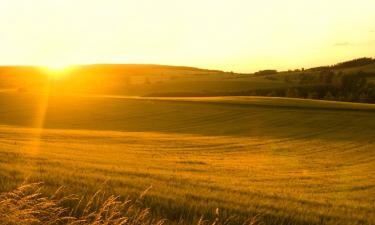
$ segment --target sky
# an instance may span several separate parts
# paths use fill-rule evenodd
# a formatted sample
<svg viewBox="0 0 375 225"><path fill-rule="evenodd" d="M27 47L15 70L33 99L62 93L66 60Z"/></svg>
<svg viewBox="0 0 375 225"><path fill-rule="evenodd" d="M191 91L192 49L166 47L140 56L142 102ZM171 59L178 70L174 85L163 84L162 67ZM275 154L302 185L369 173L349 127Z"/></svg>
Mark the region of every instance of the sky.
<svg viewBox="0 0 375 225"><path fill-rule="evenodd" d="M181 65L240 72L252 72L262 69L272 69L283 70L332 64L343 61L364 56L375 57L375 0L369 0L152 0L0 0L0 65L30 65L63 66L74 64L113 63L128 63Z"/></svg>

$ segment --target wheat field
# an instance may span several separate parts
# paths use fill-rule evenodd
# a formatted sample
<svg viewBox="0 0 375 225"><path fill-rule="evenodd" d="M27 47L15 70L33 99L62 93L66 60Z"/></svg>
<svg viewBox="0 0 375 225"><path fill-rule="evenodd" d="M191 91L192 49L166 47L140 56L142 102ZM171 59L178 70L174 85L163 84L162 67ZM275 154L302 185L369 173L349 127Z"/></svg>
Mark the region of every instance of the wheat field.
<svg viewBox="0 0 375 225"><path fill-rule="evenodd" d="M121 198L138 196L143 190L150 189L144 199L145 206L150 207L150 213L158 218L168 218L168 224L183 220L186 225L196 222L202 217L210 219L216 218L218 209L222 218L236 217L239 223L257 215L264 224L373 224L375 220L375 132L375 111L373 106L364 104L340 103L320 101L271 98L140 98L125 98L110 96L49 96L5 92L0 94L0 186L2 192L11 191L25 181L43 183L47 193L51 193L61 186L66 186L66 193L89 195L104 185L108 192Z"/></svg>

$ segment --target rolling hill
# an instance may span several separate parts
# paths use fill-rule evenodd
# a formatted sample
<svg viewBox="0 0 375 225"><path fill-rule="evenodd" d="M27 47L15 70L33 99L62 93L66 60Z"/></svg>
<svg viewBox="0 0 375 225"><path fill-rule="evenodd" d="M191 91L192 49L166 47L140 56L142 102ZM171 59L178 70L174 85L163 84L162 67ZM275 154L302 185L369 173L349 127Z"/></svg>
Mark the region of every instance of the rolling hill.
<svg viewBox="0 0 375 225"><path fill-rule="evenodd" d="M326 94L327 85L320 83L319 76L327 70L331 71L336 74L349 74L361 71L365 73L369 84L375 80L375 61L365 57L359 64L356 60L346 62L329 67L321 67L309 69L280 72L273 74L240 74L213 70L197 69L199 68L155 65L104 65L85 65L68 68L63 71L64 75L57 79L51 79L50 74L57 71L50 71L46 68L30 67L0 67L0 88L32 92L44 92L47 88L51 93L90 94L111 94L133 96L167 96L171 97L182 96L237 96L241 95L251 96L258 95L263 96L294 97L287 94L288 89L299 89L300 97L309 98L308 94L324 87L322 95ZM316 96L322 100L325 96ZM337 75L339 80L343 75ZM372 98L372 92L367 94ZM300 82L305 78L306 82ZM338 96L336 100L341 100Z"/></svg>
<svg viewBox="0 0 375 225"><path fill-rule="evenodd" d="M375 110L374 105L297 99L257 97L175 98L147 98L115 96L51 96L4 92L0 94L0 154L1 188L5 191L10 190L28 177L29 181L43 181L51 191L62 185L68 187L67 193L93 193L104 181L107 189L113 194L135 196L152 185L144 204L152 208L154 215L165 216L173 222L183 217L187 225L198 220L202 214L207 218L215 217L215 209L220 208L221 217L239 216L240 221L257 214L265 224L372 224L375 220L374 216L375 176L373 169L375 158L374 148Z"/></svg>

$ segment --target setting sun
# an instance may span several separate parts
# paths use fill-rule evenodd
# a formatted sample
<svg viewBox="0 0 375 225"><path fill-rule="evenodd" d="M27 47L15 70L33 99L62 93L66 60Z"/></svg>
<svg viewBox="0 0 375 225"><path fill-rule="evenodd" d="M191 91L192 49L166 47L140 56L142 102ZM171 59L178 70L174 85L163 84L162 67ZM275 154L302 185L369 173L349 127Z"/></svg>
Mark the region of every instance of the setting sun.
<svg viewBox="0 0 375 225"><path fill-rule="evenodd" d="M70 71L72 67L71 65L63 64L49 64L51 65L42 66L42 68L47 74L50 78L55 79L59 79L63 77Z"/></svg>
<svg viewBox="0 0 375 225"><path fill-rule="evenodd" d="M64 70L68 67L68 65L60 64L53 64L45 66L50 70L53 71L60 72Z"/></svg>

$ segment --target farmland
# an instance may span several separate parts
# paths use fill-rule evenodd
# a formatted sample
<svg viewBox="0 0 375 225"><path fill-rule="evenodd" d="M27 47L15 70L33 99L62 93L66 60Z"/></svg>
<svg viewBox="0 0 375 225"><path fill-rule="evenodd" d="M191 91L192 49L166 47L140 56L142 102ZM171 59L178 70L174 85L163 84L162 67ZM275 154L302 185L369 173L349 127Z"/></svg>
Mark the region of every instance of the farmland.
<svg viewBox="0 0 375 225"><path fill-rule="evenodd" d="M152 185L145 201L155 215L175 221L182 217L189 223L196 221L203 215L207 218L214 217L215 209L219 208L221 217L237 216L243 219L259 214L265 224L373 224L375 220L375 174L373 169L375 161L375 106L366 104L280 98L254 97L177 98L152 98L92 95L47 95L5 91L0 94L0 174L1 191L9 191L27 179L31 181L42 181L52 191L62 185L67 186L67 192L85 194L94 192L102 184L113 193L122 196L135 196Z"/></svg>
<svg viewBox="0 0 375 225"><path fill-rule="evenodd" d="M287 1L269 0L265 1L131 0L83 1L64 0L0 1L0 225L375 225L375 0L345 1Z"/></svg>

